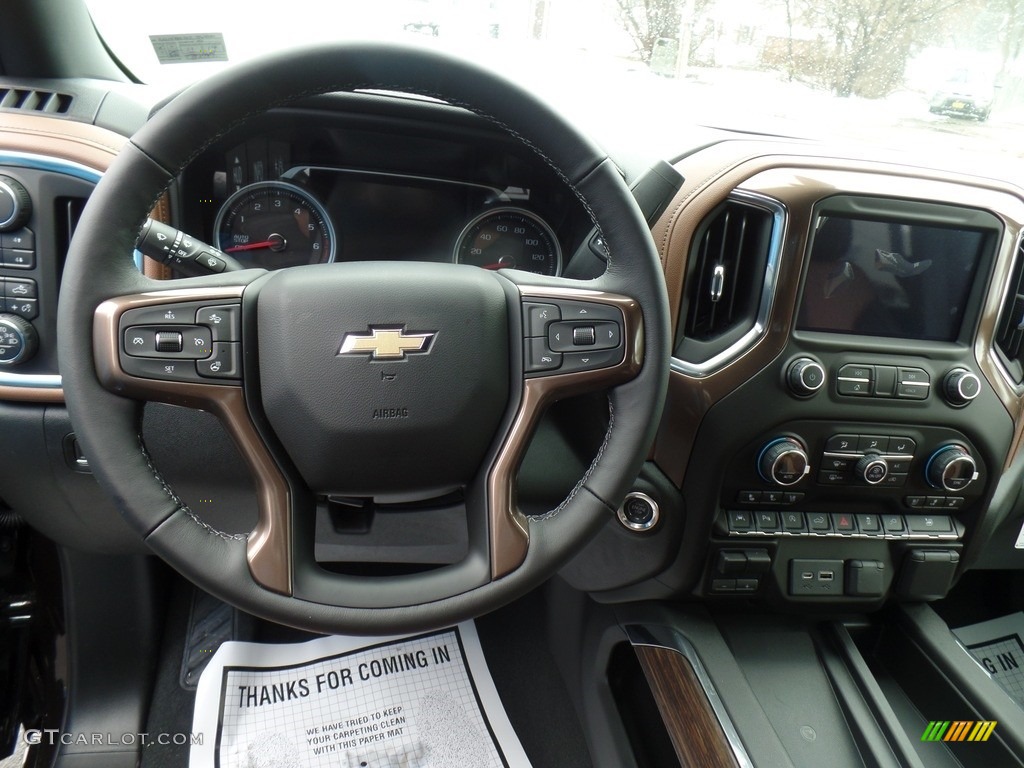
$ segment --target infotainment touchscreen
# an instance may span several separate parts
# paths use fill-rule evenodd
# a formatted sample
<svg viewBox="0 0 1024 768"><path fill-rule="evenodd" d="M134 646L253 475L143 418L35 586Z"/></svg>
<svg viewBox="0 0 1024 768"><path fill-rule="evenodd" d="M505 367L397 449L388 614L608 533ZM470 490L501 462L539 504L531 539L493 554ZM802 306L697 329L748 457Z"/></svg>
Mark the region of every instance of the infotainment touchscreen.
<svg viewBox="0 0 1024 768"><path fill-rule="evenodd" d="M912 222L885 220L824 213L818 217L797 325L799 330L833 332L921 340L952 341L958 338L986 240L987 231Z"/></svg>

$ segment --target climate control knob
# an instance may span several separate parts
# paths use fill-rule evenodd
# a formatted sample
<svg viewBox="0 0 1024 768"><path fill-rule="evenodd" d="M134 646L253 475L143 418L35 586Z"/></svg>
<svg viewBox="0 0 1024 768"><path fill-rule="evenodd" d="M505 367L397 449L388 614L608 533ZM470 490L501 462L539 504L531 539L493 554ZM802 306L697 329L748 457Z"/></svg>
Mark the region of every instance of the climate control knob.
<svg viewBox="0 0 1024 768"><path fill-rule="evenodd" d="M34 355L38 344L37 334L32 324L28 321L18 316L9 314L0 314L0 365L7 366L25 362Z"/></svg>
<svg viewBox="0 0 1024 768"><path fill-rule="evenodd" d="M765 481L782 486L791 486L800 481L810 470L810 464L808 455L803 445L793 438L780 437L768 443L762 450L758 459L758 469L761 476Z"/></svg>
<svg viewBox="0 0 1024 768"><path fill-rule="evenodd" d="M869 484L876 485L884 481L889 473L888 465L885 459L878 454L868 453L861 458L857 463L854 470L857 477Z"/></svg>
<svg viewBox="0 0 1024 768"><path fill-rule="evenodd" d="M787 383L793 394L802 397L806 397L815 393L824 385L826 377L825 371L821 364L810 358L799 358L790 365L787 372Z"/></svg>
<svg viewBox="0 0 1024 768"><path fill-rule="evenodd" d="M977 478L977 464L966 448L958 445L948 445L937 450L928 461L925 472L927 481L931 486L953 492L958 492L963 490Z"/></svg>
<svg viewBox="0 0 1024 768"><path fill-rule="evenodd" d="M0 176L0 231L11 231L19 229L27 223L30 217L32 208L30 195L23 185L14 179L7 176Z"/></svg>
<svg viewBox="0 0 1024 768"><path fill-rule="evenodd" d="M952 406L965 406L980 394L981 386L980 380L976 374L964 368L957 368L950 371L945 377L943 383L943 388L946 399Z"/></svg>

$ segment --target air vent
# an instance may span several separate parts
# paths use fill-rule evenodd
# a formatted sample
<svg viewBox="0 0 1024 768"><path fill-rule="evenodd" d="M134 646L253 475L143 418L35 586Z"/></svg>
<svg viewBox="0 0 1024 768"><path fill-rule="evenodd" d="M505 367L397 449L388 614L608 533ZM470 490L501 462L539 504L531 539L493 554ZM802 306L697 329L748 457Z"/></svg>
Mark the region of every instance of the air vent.
<svg viewBox="0 0 1024 768"><path fill-rule="evenodd" d="M1024 320L1024 267L1024 242L1018 248L1014 265L1008 284L1008 289L996 334L995 345L1002 357L1008 373L1015 383L1020 384L1024 381Z"/></svg>
<svg viewBox="0 0 1024 768"><path fill-rule="evenodd" d="M59 269L61 273L74 234L88 198L67 196L69 197L57 197L54 202L54 213L56 252L59 259Z"/></svg>
<svg viewBox="0 0 1024 768"><path fill-rule="evenodd" d="M26 111L47 114L64 114L68 112L72 103L72 95L43 90L0 87L0 109Z"/></svg>
<svg viewBox="0 0 1024 768"><path fill-rule="evenodd" d="M767 279L774 276L772 246L774 229L782 214L766 201L763 205L742 201L735 195L699 226L689 261L683 297L681 332L675 355L688 372L703 374L733 358L755 341L763 327L774 287Z"/></svg>

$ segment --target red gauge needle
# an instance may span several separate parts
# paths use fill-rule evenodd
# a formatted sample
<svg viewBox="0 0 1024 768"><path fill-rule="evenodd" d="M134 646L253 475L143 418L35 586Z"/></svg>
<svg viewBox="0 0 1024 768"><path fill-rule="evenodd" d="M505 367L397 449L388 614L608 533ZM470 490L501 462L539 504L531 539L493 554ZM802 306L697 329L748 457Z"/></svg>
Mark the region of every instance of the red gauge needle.
<svg viewBox="0 0 1024 768"><path fill-rule="evenodd" d="M513 266L507 263L498 262L486 265L482 265L482 268L490 270L496 270Z"/></svg>
<svg viewBox="0 0 1024 768"><path fill-rule="evenodd" d="M269 240L264 241L234 246L224 249L226 253L254 250L264 248L269 248L279 244L279 241Z"/></svg>
<svg viewBox="0 0 1024 768"><path fill-rule="evenodd" d="M257 242L243 244L234 246L224 249L225 253L239 252L266 248L270 248L276 251L281 251L287 246L287 242L285 238L279 234L273 232L266 240Z"/></svg>

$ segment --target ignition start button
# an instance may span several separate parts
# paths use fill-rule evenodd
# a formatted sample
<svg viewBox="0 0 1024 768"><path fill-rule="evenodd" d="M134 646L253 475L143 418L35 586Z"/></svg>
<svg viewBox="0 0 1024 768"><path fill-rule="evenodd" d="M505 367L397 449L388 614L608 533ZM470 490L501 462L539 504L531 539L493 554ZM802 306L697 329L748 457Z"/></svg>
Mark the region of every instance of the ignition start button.
<svg viewBox="0 0 1024 768"><path fill-rule="evenodd" d="M649 496L640 492L632 492L627 495L617 514L618 520L623 526L632 531L647 531L656 526L660 520L660 510L658 504Z"/></svg>

